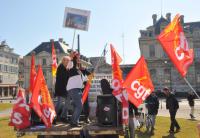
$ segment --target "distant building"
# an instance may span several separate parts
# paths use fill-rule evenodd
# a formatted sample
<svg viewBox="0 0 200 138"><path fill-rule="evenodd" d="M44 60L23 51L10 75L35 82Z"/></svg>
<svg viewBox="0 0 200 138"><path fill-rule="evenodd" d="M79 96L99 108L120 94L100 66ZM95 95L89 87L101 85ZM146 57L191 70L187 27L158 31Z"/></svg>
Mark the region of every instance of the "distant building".
<svg viewBox="0 0 200 138"><path fill-rule="evenodd" d="M55 48L57 59L58 65L61 61L63 56L66 56L70 54L71 50L69 47L69 45L64 42L62 38L61 38L57 41L55 41L52 39L48 42L43 42L38 46L27 54L27 55L23 57L24 63L24 87L27 88L29 87L30 68L31 64L31 56L33 52L35 55L35 64L38 65L42 65L43 73L45 77L46 81L47 84L50 91L54 90L54 88L52 76L52 67L51 69L52 61L52 41L54 41L54 46ZM81 61L82 65L86 67L91 65L89 62L88 58L84 57L86 56L81 55ZM37 66L36 67L37 69Z"/></svg>
<svg viewBox="0 0 200 138"><path fill-rule="evenodd" d="M0 97L8 97L15 96L16 94L17 87L18 75L18 69L19 55L15 53L14 54L14 49L9 47L6 42L7 41L2 41L0 45Z"/></svg>
<svg viewBox="0 0 200 138"><path fill-rule="evenodd" d="M96 96L100 94L101 92L101 86L100 81L103 79L107 79L110 83L111 85L112 77L112 68L110 64L106 63L106 61L105 57L91 57L89 58L91 63L93 67L94 69L95 67L95 75L92 81L92 86L91 84L89 99L94 101L95 99L96 101Z"/></svg>
<svg viewBox="0 0 200 138"><path fill-rule="evenodd" d="M19 71L18 78L18 85L23 88L24 88L24 60L21 56L19 59L18 68L19 66L19 70L18 73Z"/></svg>
<svg viewBox="0 0 200 138"><path fill-rule="evenodd" d="M169 87L177 92L181 92L185 93L191 90L182 78L174 67L174 66L160 45L160 44L156 38L161 32L171 21L171 14L167 13L165 19L162 15L161 18L157 20L157 15L155 14L152 16L153 20L153 24L145 29L140 31L139 44L141 55L145 55L144 56L147 62L149 70L150 71L154 86L156 91L160 91L164 86L168 86ZM187 76L188 81L192 84L193 88L200 92L200 22L189 22L185 23L184 20L184 16L181 16L181 20L184 30L187 39L189 44L189 47L194 49L195 53L195 57L194 62L190 67Z"/></svg>

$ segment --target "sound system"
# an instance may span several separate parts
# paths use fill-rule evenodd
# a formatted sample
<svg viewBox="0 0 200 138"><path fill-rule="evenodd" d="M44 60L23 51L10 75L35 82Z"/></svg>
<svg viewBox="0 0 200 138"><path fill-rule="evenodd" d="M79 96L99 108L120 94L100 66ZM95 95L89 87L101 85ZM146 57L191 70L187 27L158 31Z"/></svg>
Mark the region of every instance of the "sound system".
<svg viewBox="0 0 200 138"><path fill-rule="evenodd" d="M111 94L104 94L106 95L101 95L97 96L97 112L96 112L98 124L101 126L116 126L116 128L119 124L117 123L119 122L118 119L118 107L116 98Z"/></svg>

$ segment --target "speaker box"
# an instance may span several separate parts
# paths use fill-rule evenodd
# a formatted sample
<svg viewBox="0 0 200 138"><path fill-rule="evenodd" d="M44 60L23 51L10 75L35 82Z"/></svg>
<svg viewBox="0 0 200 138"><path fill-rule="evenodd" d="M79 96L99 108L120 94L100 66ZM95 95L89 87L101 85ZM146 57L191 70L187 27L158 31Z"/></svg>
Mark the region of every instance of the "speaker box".
<svg viewBox="0 0 200 138"><path fill-rule="evenodd" d="M101 95L97 96L97 116L98 124L101 126L118 126L118 109L116 98L111 94L107 94L105 95Z"/></svg>

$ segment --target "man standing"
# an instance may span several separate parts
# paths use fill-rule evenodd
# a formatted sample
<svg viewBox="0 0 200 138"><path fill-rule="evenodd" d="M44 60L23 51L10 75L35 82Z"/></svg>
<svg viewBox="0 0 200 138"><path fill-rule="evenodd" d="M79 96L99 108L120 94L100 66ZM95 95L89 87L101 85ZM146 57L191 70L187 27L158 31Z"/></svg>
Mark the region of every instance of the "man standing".
<svg viewBox="0 0 200 138"><path fill-rule="evenodd" d="M179 104L177 100L174 95L174 94L171 93L169 89L170 88L165 87L163 90L167 98L166 99L166 109L168 109L170 114L171 124L169 132L172 133L174 133L174 127L176 127L176 132L179 132L180 131L180 127L178 123L175 118L176 116L177 111L179 107Z"/></svg>
<svg viewBox="0 0 200 138"><path fill-rule="evenodd" d="M148 115L150 119L151 123L150 121L150 126L147 127L148 130L151 126L151 128L150 132L153 134L154 132L155 124L156 116L158 113L159 106L159 102L158 98L155 93L154 91L146 100L146 106L148 111Z"/></svg>
<svg viewBox="0 0 200 138"><path fill-rule="evenodd" d="M82 127L79 125L79 121L80 115L81 113L83 108L82 103L82 90L83 86L82 73L80 69L79 70L80 61L80 57L78 53L74 52L72 56L71 54L73 61L73 67L68 71L69 79L66 87L69 95L72 100L74 106L74 110L72 115L70 125L73 127Z"/></svg>
<svg viewBox="0 0 200 138"><path fill-rule="evenodd" d="M71 60L69 56L64 56L60 65L58 66L56 74L55 92L55 94L56 98L57 97L56 110L57 115L61 114L60 115L60 117L59 115L61 121L66 122L67 122L67 107L68 105L67 100L68 102L67 97L67 93L66 88L69 76L68 78L68 72L67 67L70 60ZM62 108L62 104L63 100L65 103L64 108Z"/></svg>
<svg viewBox="0 0 200 138"><path fill-rule="evenodd" d="M191 119L192 119L196 118L194 116L194 102L195 96L193 92L189 92L188 95L188 97L187 97L189 105L191 109L190 115Z"/></svg>

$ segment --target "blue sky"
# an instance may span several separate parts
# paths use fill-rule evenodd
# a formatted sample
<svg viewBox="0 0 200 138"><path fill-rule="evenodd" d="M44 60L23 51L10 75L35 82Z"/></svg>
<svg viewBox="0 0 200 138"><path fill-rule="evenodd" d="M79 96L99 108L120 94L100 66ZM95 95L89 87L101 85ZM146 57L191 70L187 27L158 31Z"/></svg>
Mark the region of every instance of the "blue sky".
<svg viewBox="0 0 200 138"><path fill-rule="evenodd" d="M152 14L157 13L159 18L161 15L161 0L31 0L0 0L0 40L6 40L10 47L14 48L15 52L23 56L41 43L41 42L48 41L52 38L56 40L61 37L72 46L73 29L63 28L62 24L63 24L64 11L65 7L70 7L90 10L91 14L89 28L88 32L80 31L76 32L80 34L81 42L81 53L87 56L100 56L104 46L108 42L112 42L119 53L122 57L122 35L124 32L125 56L125 63L135 63L138 59L140 55L138 40L139 36L139 30L144 29L152 24ZM185 22L200 21L200 7L199 9L200 1L198 0L163 0L163 17L168 12L172 13L173 18L177 12L185 16Z"/></svg>

